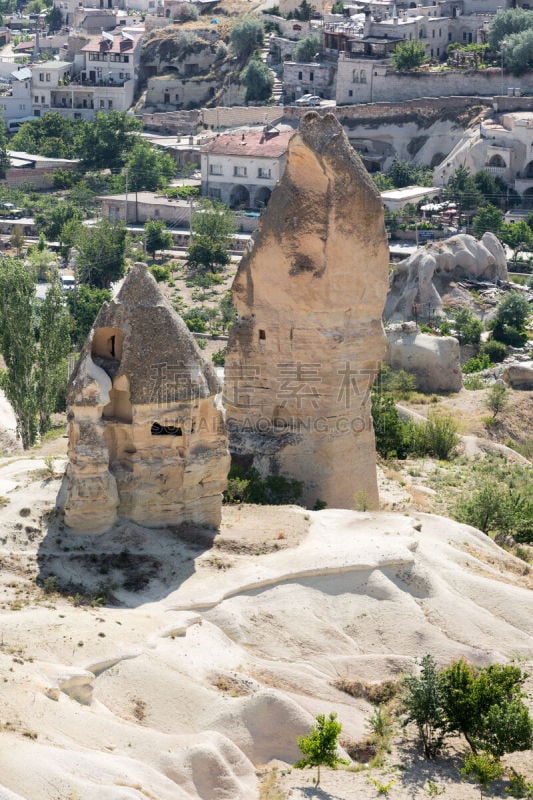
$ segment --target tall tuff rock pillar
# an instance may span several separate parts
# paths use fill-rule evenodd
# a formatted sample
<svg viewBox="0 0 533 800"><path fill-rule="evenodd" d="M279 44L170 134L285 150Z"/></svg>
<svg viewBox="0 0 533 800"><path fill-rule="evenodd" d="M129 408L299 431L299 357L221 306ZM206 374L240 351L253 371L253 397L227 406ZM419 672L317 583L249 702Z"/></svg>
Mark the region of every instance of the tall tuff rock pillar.
<svg viewBox="0 0 533 800"><path fill-rule="evenodd" d="M331 507L349 508L378 505L374 439L370 409L370 389L386 347L381 318L387 292L388 252L381 197L335 117L310 112L302 120L299 133L290 140L286 171L269 202L253 247L242 259L231 291L239 317L231 332L226 361L224 400L232 457L257 467L262 474L278 473L304 482L304 500L310 507L319 499Z"/></svg>
<svg viewBox="0 0 533 800"><path fill-rule="evenodd" d="M115 299L103 306L90 333L70 382L67 394L69 417L69 462L62 494L66 524L75 530L96 532L107 530L119 516L147 526L177 525L186 521L215 527L220 523L222 492L225 487L229 458L221 411L215 399L220 387L212 366L205 361L186 325L170 306L144 264L134 264Z"/></svg>

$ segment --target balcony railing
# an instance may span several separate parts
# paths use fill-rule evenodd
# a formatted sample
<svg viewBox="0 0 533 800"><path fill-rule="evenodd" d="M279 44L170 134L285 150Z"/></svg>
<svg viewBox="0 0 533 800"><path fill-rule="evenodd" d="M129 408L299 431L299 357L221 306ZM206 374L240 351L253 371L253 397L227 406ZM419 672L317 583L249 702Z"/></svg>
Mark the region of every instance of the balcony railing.
<svg viewBox="0 0 533 800"><path fill-rule="evenodd" d="M487 165L483 167L484 171L485 171L491 175L495 176L499 176L501 177L505 175L508 169L506 166L495 166Z"/></svg>

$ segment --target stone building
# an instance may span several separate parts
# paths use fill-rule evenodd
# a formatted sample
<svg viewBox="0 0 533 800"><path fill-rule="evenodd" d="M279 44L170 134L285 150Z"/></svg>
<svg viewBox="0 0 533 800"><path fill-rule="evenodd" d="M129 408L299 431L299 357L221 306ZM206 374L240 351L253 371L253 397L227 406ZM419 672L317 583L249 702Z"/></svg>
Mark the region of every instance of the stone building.
<svg viewBox="0 0 533 800"><path fill-rule="evenodd" d="M100 311L70 381L67 396L69 427L69 461L63 491L63 502L66 524L77 531L98 532L106 530L120 517L151 527L174 525L186 522L216 527L220 522L222 494L226 481L229 459L221 411L215 399L220 387L213 369L204 359L183 321L171 308L144 264L135 264L126 277L118 295Z"/></svg>
<svg viewBox="0 0 533 800"><path fill-rule="evenodd" d="M381 199L376 188L335 117L312 112L303 116L299 131L290 141L285 171L265 211L253 246L241 261L231 292L239 316L231 331L226 359L224 397L231 452L234 459L255 467L264 475L278 473L304 482L303 501L310 507L320 500L336 508L375 507L378 502L374 442L370 410L370 389L386 346L381 321L387 290L388 252Z"/></svg>
<svg viewBox="0 0 533 800"><path fill-rule="evenodd" d="M282 175L285 167L287 146L295 131L272 125L265 125L260 129L251 129L235 133L224 133L213 138L201 148L202 196L220 200L233 208L262 208L268 203L272 190Z"/></svg>

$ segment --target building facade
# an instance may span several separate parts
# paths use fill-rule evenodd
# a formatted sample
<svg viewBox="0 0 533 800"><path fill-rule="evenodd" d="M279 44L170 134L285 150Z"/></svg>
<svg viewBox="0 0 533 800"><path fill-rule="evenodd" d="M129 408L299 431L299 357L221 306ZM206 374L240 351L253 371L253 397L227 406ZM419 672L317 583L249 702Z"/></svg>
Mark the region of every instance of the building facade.
<svg viewBox="0 0 533 800"><path fill-rule="evenodd" d="M268 203L272 190L284 172L286 161L286 154L289 141L294 134L293 130L280 130L274 126L265 126L261 131L223 134L214 138L201 148L201 165L202 195L220 200L233 208L262 208Z"/></svg>

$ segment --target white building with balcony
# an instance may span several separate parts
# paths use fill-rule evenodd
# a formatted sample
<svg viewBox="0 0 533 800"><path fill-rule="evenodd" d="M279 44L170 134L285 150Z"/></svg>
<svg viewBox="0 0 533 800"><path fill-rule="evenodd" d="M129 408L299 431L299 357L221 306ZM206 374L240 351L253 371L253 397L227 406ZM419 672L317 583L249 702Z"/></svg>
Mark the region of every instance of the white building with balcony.
<svg viewBox="0 0 533 800"><path fill-rule="evenodd" d="M32 65L32 107L34 116L40 116L47 111L57 111L71 118L92 119L97 111L127 111L133 103L137 70L139 65L142 34L122 30L117 33L106 33L94 38L75 55L73 62L51 61Z"/></svg>
<svg viewBox="0 0 533 800"><path fill-rule="evenodd" d="M282 129L276 126L266 126L262 129L228 133L217 136L201 148L201 165L202 195L220 200L232 208L262 208L268 203L272 190L285 170L288 144L295 131L291 128Z"/></svg>

